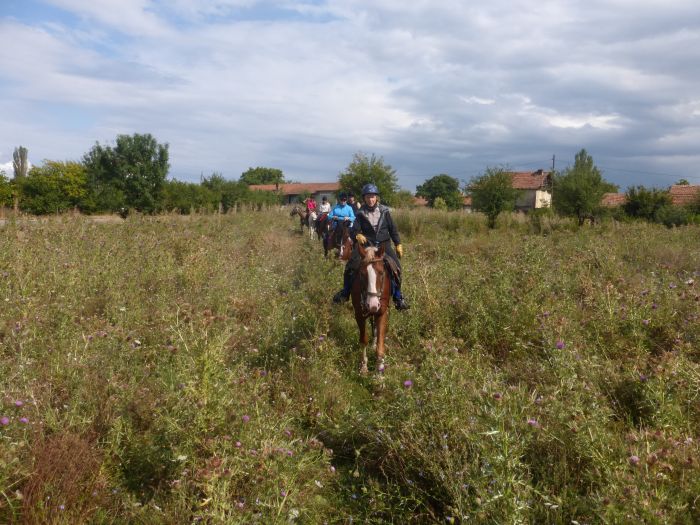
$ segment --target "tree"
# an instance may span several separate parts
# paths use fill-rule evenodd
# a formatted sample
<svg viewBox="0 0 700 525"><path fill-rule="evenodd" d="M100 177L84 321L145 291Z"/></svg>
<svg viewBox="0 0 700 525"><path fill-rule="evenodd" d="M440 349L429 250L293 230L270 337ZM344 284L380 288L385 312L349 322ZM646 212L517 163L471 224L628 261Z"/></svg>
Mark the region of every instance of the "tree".
<svg viewBox="0 0 700 525"><path fill-rule="evenodd" d="M395 205L395 195L399 188L395 170L389 165L385 163L382 157L377 157L373 154L369 157L365 154L361 152L357 152L350 163L346 168L344 172L340 173L338 178L342 190L346 192L351 192L360 197L362 188L366 184L371 183L375 184L379 189L381 201L386 204L391 206Z"/></svg>
<svg viewBox="0 0 700 525"><path fill-rule="evenodd" d="M70 161L66 162L45 160L42 166L33 166L26 176L22 177L16 181L17 189L21 197L21 209L35 214L61 213L76 207L82 208L87 194L87 178L84 166L80 163Z"/></svg>
<svg viewBox="0 0 700 525"><path fill-rule="evenodd" d="M14 149L13 156L13 164L14 174L15 180L26 176L29 169L29 165L27 157L28 151L26 147L20 146Z"/></svg>
<svg viewBox="0 0 700 525"><path fill-rule="evenodd" d="M577 217L580 225L588 218L593 218L599 213L601 200L604 193L617 191L617 186L605 181L590 155L583 149L576 155L573 167L565 169L562 174L554 176L553 183L553 203L556 210L563 215L573 216Z"/></svg>
<svg viewBox="0 0 700 525"><path fill-rule="evenodd" d="M459 181L451 176L444 174L440 174L427 180L416 188L416 195L426 198L429 206L434 207L436 198L440 197L448 209L455 210L461 209L463 198L459 188Z"/></svg>
<svg viewBox="0 0 700 525"><path fill-rule="evenodd" d="M251 167L240 176L239 181L249 185L281 184L285 182L285 179L282 171L274 168L260 167L253 168Z"/></svg>
<svg viewBox="0 0 700 525"><path fill-rule="evenodd" d="M115 147L103 146L98 143L84 156L83 162L87 170L89 187L97 210L115 211L124 206L131 207L143 212L152 213L160 209L163 198L163 189L169 167L169 159L168 144L161 145L150 134L118 135Z"/></svg>
<svg viewBox="0 0 700 525"><path fill-rule="evenodd" d="M12 184L7 177L4 171L0 169L0 208L12 205L13 201L13 197L14 193Z"/></svg>
<svg viewBox="0 0 700 525"><path fill-rule="evenodd" d="M659 210L663 207L671 204L671 198L668 191L661 190L654 188L648 189L643 186L629 187L626 193L626 201L623 207L626 214L631 217L640 218L650 221L654 221Z"/></svg>
<svg viewBox="0 0 700 525"><path fill-rule="evenodd" d="M415 208L416 204L414 194L407 190L402 189L398 191L394 194L393 201L393 206L397 208Z"/></svg>
<svg viewBox="0 0 700 525"><path fill-rule="evenodd" d="M467 188L472 197L472 205L475 210L483 212L487 216L488 228L494 228L499 214L504 211L511 211L515 208L515 203L520 194L519 190L513 188L512 183L512 174L506 167L489 167L482 175L472 180Z"/></svg>
<svg viewBox="0 0 700 525"><path fill-rule="evenodd" d="M688 185L690 184L687 179L683 178L682 178L674 184L679 185Z"/></svg>

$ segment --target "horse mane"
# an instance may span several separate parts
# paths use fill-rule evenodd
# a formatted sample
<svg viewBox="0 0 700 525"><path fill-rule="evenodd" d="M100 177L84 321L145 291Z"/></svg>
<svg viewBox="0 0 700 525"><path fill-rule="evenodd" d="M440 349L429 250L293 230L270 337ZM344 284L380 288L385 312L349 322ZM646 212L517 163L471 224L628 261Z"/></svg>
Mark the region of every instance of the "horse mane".
<svg viewBox="0 0 700 525"><path fill-rule="evenodd" d="M365 252L364 261L369 263L370 262L374 259L376 258L376 253L378 249L378 248L369 246L371 247L369 247L365 248Z"/></svg>

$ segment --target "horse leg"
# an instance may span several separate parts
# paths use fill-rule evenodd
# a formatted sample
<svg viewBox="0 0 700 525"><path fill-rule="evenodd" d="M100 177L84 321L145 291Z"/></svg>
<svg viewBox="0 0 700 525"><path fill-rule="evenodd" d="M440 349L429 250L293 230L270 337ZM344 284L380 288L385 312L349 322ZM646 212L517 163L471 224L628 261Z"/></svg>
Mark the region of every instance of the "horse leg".
<svg viewBox="0 0 700 525"><path fill-rule="evenodd" d="M388 311L385 311L382 315L378 316L375 321L376 333L376 356L378 365L379 367L380 362L383 366L385 352L385 348L384 341L387 329L388 321Z"/></svg>

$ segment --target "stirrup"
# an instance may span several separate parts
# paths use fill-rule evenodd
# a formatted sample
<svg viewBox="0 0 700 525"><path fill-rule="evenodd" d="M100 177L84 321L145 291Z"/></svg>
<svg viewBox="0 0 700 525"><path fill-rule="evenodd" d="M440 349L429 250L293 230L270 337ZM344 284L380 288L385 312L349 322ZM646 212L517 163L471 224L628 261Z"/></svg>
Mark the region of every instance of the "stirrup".
<svg viewBox="0 0 700 525"><path fill-rule="evenodd" d="M396 309L399 310L408 310L411 306L406 302L405 298L401 297L400 299L394 299L394 304Z"/></svg>
<svg viewBox="0 0 700 525"><path fill-rule="evenodd" d="M349 296L345 295L343 291L344 290L342 290L335 294L333 298L333 302L337 304L347 301L349 298Z"/></svg>

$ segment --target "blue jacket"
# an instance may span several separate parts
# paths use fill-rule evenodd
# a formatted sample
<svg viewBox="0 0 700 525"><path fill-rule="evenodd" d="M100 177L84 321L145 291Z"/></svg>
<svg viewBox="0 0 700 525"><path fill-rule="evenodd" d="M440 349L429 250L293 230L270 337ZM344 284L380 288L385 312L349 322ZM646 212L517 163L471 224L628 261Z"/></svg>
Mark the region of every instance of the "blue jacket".
<svg viewBox="0 0 700 525"><path fill-rule="evenodd" d="M334 207L331 211L328 217L329 220L335 218L343 219L347 217L354 222L355 220L355 214L352 207L346 203L345 205L338 203Z"/></svg>

